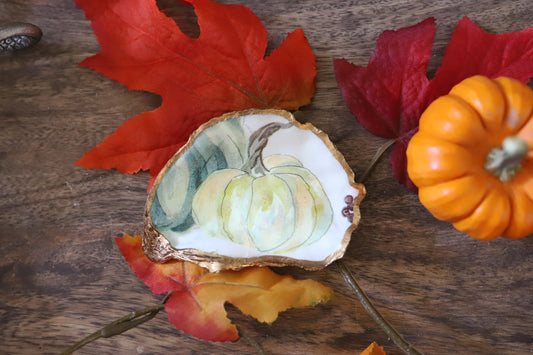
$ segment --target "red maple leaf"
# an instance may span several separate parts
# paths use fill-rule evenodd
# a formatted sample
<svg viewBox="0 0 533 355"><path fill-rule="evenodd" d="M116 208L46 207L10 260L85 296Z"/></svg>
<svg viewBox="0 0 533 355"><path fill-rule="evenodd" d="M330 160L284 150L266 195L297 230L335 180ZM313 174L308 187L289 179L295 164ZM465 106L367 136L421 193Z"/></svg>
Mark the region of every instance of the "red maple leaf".
<svg viewBox="0 0 533 355"><path fill-rule="evenodd" d="M144 90L162 95L162 105L154 111L145 112L128 120L106 139L79 159L75 164L89 168L116 168L123 173L133 173L148 169L154 177L173 154L185 143L192 132L207 120L227 112L253 108L281 108L291 110L309 103L314 93L316 68L315 57L301 29L293 31L279 47L266 57L267 33L261 22L248 8L238 5L226 5L207 0L191 0L183 2L194 6L200 30L199 38L192 38L184 34L172 19L160 12L154 0L74 0L85 12L102 48L101 52L84 60L80 65L89 67L125 85L132 90Z"/></svg>
<svg viewBox="0 0 533 355"><path fill-rule="evenodd" d="M271 323L277 318L278 313L292 307L304 307L327 301L333 294L332 290L313 280L296 280L289 276L281 276L265 267L251 267L236 271L224 271L217 273L210 273L205 269L193 263L181 261L172 261L165 263L156 263L149 260L142 251L142 236L125 236L116 239L117 245L136 275L148 285L153 293L161 294L173 291L165 306L170 322L183 331L201 339L213 341L230 341L238 339L238 331L227 317L224 305L228 301L246 314L255 318L262 322Z"/></svg>
<svg viewBox="0 0 533 355"><path fill-rule="evenodd" d="M407 175L405 150L412 136L416 132L420 115L434 99L447 93L453 86L469 76L480 74L490 77L507 76L527 83L533 74L533 27L522 31L499 34L491 34L483 31L465 16L458 24L448 45L441 65L431 82L426 75L427 67L430 57L435 28L435 19L429 18L413 26L400 29L396 31L385 31L379 36L374 53L366 67L355 65L343 59L334 59L334 65L337 81L345 101L359 123L373 134L387 138L397 140L390 157L395 177L404 185L416 191L416 188Z"/></svg>

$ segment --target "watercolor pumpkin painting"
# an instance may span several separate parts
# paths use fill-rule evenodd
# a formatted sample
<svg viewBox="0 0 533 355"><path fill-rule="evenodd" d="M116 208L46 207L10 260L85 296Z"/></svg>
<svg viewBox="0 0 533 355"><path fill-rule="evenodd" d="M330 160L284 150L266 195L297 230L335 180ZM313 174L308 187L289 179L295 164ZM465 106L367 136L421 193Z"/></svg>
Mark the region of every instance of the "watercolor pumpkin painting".
<svg viewBox="0 0 533 355"><path fill-rule="evenodd" d="M252 265L271 266L293 265L311 269L322 268L343 255L351 235L359 220L358 205L366 193L363 185L355 183L353 173L344 159L325 134L310 124L301 125L287 110L249 110L227 114L212 120L200 127L191 137L189 141L163 168L151 189L146 208L144 249L149 257L158 261L180 259L195 262L213 271L236 269ZM346 202L351 201L350 212L346 214Z"/></svg>

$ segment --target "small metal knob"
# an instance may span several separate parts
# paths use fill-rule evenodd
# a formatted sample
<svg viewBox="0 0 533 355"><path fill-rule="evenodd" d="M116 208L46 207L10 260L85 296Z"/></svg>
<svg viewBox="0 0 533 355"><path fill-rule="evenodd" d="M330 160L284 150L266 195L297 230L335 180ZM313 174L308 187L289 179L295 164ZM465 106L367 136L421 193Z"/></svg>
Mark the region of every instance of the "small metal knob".
<svg viewBox="0 0 533 355"><path fill-rule="evenodd" d="M32 24L19 22L15 22L0 26L0 54L4 52L11 52L30 47L37 43L42 36L42 32L40 28Z"/></svg>

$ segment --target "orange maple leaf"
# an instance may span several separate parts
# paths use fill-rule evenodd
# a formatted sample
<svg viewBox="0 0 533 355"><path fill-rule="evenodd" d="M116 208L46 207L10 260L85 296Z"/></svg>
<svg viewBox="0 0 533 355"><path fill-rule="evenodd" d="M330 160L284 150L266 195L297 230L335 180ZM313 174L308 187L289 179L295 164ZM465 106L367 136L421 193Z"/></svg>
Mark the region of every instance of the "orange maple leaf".
<svg viewBox="0 0 533 355"><path fill-rule="evenodd" d="M376 342L372 342L360 355L386 355L385 351L384 353L383 347L379 346Z"/></svg>
<svg viewBox="0 0 533 355"><path fill-rule="evenodd" d="M126 260L137 276L147 284L153 293L161 294L173 291L165 306L170 322L179 329L198 338L213 341L230 341L238 339L238 331L228 318L224 306L226 302L231 303L245 314L253 317L262 322L271 323L277 318L279 312L295 307L305 307L329 300L333 295L333 290L313 280L297 280L289 276L281 276L265 267L253 267L235 271L224 271L217 273L210 273L205 269L189 262L175 261L164 263L156 263L149 260L142 251L142 236L125 236L115 240Z"/></svg>
<svg viewBox="0 0 533 355"><path fill-rule="evenodd" d="M145 112L128 120L113 133L75 163L86 168L116 168L123 173L133 173L147 169L155 177L165 163L187 140L191 133L203 123L223 113L251 108L279 108L291 110L309 103L315 91L316 60L301 28L292 32L280 46L266 57L267 31L252 11L245 6L220 4L209 0L189 0L184 2L195 7L200 31L199 38L192 38L184 34L173 20L160 12L154 0L74 0L85 12L102 48L101 52L84 60L80 65L89 67L125 85L132 90L144 90L162 95L162 105L154 111Z"/></svg>

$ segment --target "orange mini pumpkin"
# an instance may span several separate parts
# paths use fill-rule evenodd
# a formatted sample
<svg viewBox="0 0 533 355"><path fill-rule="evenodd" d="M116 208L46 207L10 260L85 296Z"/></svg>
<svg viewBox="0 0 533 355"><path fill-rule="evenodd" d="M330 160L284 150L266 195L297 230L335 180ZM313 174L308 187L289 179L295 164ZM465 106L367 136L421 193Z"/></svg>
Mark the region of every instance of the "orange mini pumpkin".
<svg viewBox="0 0 533 355"><path fill-rule="evenodd" d="M473 76L456 85L448 95L442 96L430 104L421 117L419 131L412 137L407 150L408 174L419 190L420 201L436 218L450 222L459 230L477 239L490 240L500 236L512 239L521 238L533 233L533 92L531 88L514 79L503 77L492 79L482 76Z"/></svg>

